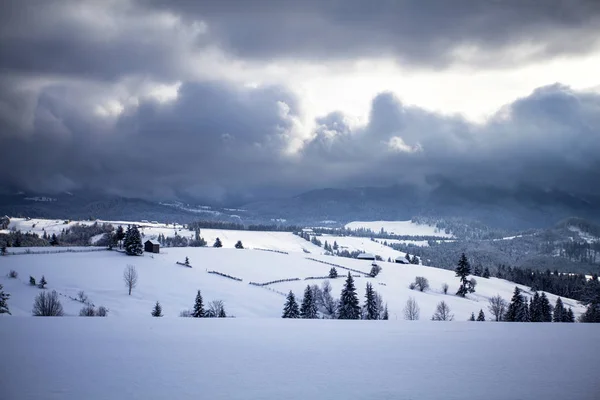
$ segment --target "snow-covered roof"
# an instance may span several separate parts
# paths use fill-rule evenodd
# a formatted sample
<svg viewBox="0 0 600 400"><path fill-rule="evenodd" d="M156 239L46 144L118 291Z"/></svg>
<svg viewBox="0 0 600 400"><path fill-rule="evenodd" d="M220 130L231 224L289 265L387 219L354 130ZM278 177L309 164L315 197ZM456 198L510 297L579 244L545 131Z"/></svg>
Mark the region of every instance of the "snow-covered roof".
<svg viewBox="0 0 600 400"><path fill-rule="evenodd" d="M154 245L160 245L160 243L158 241L149 239L149 241L148 239L145 243L149 242Z"/></svg>
<svg viewBox="0 0 600 400"><path fill-rule="evenodd" d="M358 259L368 259L370 260L375 259L375 255L374 255L370 253L362 253L357 256Z"/></svg>

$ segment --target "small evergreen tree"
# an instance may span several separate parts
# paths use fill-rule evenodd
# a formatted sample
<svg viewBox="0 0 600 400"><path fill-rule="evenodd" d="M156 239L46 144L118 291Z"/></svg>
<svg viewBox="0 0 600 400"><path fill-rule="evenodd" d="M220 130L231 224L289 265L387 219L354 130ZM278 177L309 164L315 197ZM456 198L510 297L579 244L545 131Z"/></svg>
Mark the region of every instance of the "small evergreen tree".
<svg viewBox="0 0 600 400"><path fill-rule="evenodd" d="M490 278L490 272L488 267L485 267L483 272L482 277L488 279Z"/></svg>
<svg viewBox="0 0 600 400"><path fill-rule="evenodd" d="M115 235L115 239L120 246L121 248L121 241L123 241L125 237L125 232L122 226L120 225L119 225L116 230Z"/></svg>
<svg viewBox="0 0 600 400"><path fill-rule="evenodd" d="M39 283L38 287L42 289L44 289L47 284L47 281L45 280L45 276L43 275Z"/></svg>
<svg viewBox="0 0 600 400"><path fill-rule="evenodd" d="M377 302L377 296L370 282L367 282L366 287L366 292L365 297L366 299L364 307L365 309L365 318L368 320L374 320L378 319L379 315L379 308Z"/></svg>
<svg viewBox="0 0 600 400"><path fill-rule="evenodd" d="M420 263L418 257L415 255L414 254L410 262L412 264L419 265Z"/></svg>
<svg viewBox="0 0 600 400"><path fill-rule="evenodd" d="M386 304L384 308L382 316L382 320L389 320L389 315L387 303Z"/></svg>
<svg viewBox="0 0 600 400"><path fill-rule="evenodd" d="M565 319L562 321L565 322L571 323L575 322L575 319L574 314L571 308L569 308L566 313Z"/></svg>
<svg viewBox="0 0 600 400"><path fill-rule="evenodd" d="M411 262L411 258L409 253L407 253L405 254L405 258L410 264Z"/></svg>
<svg viewBox="0 0 600 400"><path fill-rule="evenodd" d="M461 257L455 270L456 276L460 278L461 283L458 290L456 294L461 297L465 297L467 293L472 293L475 291L473 287L471 282L467 278L471 272L471 268L469 263L465 254L463 253Z"/></svg>
<svg viewBox="0 0 600 400"><path fill-rule="evenodd" d="M600 304L596 303L590 303L587 308L585 312L579 318L580 322L589 323L600 323Z"/></svg>
<svg viewBox="0 0 600 400"><path fill-rule="evenodd" d="M238 249L244 249L244 247L241 241L242 240L238 240L236 244L235 243L235 248Z"/></svg>
<svg viewBox="0 0 600 400"><path fill-rule="evenodd" d="M197 293L193 310L192 317L197 318L201 318L205 316L205 314L202 295L200 290L198 290Z"/></svg>
<svg viewBox="0 0 600 400"><path fill-rule="evenodd" d="M7 245L4 243L1 248L0 253L3 257L4 256L7 254Z"/></svg>
<svg viewBox="0 0 600 400"><path fill-rule="evenodd" d="M339 306L338 311L338 319L360 319L360 310L359 301L357 296L353 278L349 272L344 286L341 293Z"/></svg>
<svg viewBox="0 0 600 400"><path fill-rule="evenodd" d="M162 317L162 308L159 302L157 301L155 305L151 314L154 317Z"/></svg>
<svg viewBox="0 0 600 400"><path fill-rule="evenodd" d="M531 322L542 322L541 310L540 305L540 297L538 292L536 291L530 303L530 318Z"/></svg>
<svg viewBox="0 0 600 400"><path fill-rule="evenodd" d="M482 322L485 321L485 315L482 309L480 309L480 311L478 315L477 320L478 321Z"/></svg>
<svg viewBox="0 0 600 400"><path fill-rule="evenodd" d="M126 254L132 256L138 256L143 254L143 248L141 235L137 227L135 226L129 226L126 232L124 240L124 245Z"/></svg>
<svg viewBox="0 0 600 400"><path fill-rule="evenodd" d="M36 286L36 281L34 277L32 276L30 276L29 280L29 284L32 286Z"/></svg>
<svg viewBox="0 0 600 400"><path fill-rule="evenodd" d="M566 316L566 312L564 308L563 303L560 297L558 297L554 308L553 317L553 322L565 322L564 320Z"/></svg>
<svg viewBox="0 0 600 400"><path fill-rule="evenodd" d="M482 268L481 264L478 263L474 268L473 273L473 275L477 276L481 276L482 274Z"/></svg>
<svg viewBox="0 0 600 400"><path fill-rule="evenodd" d="M299 318L300 316L299 308L294 295L292 291L290 291L287 296L286 298L286 302L284 306L284 310L282 316L282 318Z"/></svg>
<svg viewBox="0 0 600 400"><path fill-rule="evenodd" d="M11 315L11 314L8 307L7 300L9 299L10 295L10 294L4 292L2 284L0 284L0 314L7 314Z"/></svg>
<svg viewBox="0 0 600 400"><path fill-rule="evenodd" d="M335 267L332 267L329 272L329 278L330 278L334 279L338 277L338 273Z"/></svg>
<svg viewBox="0 0 600 400"><path fill-rule="evenodd" d="M56 234L53 233L51 237L50 244L51 246L55 246L59 245L59 242L57 237ZM20 246L15 246L18 247Z"/></svg>
<svg viewBox="0 0 600 400"><path fill-rule="evenodd" d="M476 321L475 316L473 311L469 319L469 321Z"/></svg>
<svg viewBox="0 0 600 400"><path fill-rule="evenodd" d="M336 241L334 241L333 248L334 251L337 251L339 247Z"/></svg>
<svg viewBox="0 0 600 400"><path fill-rule="evenodd" d="M510 303L507 310L504 320L510 322L526 322L524 321L528 313L524 310L527 306L524 298L521 294L521 290L516 286Z"/></svg>
<svg viewBox="0 0 600 400"><path fill-rule="evenodd" d="M221 240L218 238L216 238L215 243L214 242L213 247L217 248L221 248L223 246Z"/></svg>
<svg viewBox="0 0 600 400"><path fill-rule="evenodd" d="M300 314L301 318L308 319L318 319L318 311L317 307L316 300L313 296L313 291L308 284L305 290L304 295L300 309Z"/></svg>

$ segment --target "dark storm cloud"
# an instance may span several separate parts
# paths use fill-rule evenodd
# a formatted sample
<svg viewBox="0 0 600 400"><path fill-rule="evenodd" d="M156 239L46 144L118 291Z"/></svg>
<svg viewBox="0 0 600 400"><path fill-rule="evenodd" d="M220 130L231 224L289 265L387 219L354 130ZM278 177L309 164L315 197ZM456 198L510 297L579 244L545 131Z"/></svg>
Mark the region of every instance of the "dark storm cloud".
<svg viewBox="0 0 600 400"><path fill-rule="evenodd" d="M294 97L281 88L243 89L221 84L182 84L177 101L163 104L148 99L124 112L113 125L72 103L64 103L71 97L65 88L57 87L44 91L38 98L34 112L33 132L0 134L0 182L27 189L62 190L86 187L127 195L159 199L184 195L220 199L232 194L248 194L258 199L263 195L258 188L271 188L271 195L326 186L388 185L393 183L415 182L425 186L443 180L455 183L513 188L525 184L540 188L565 190L578 195L600 195L600 164L600 94L577 92L560 85L543 87L505 107L485 125L472 124L458 117L448 117L404 105L391 94L381 94L373 100L369 124L353 129L341 112L317 118L314 136L297 156L285 155L297 107Z"/></svg>
<svg viewBox="0 0 600 400"><path fill-rule="evenodd" d="M496 66L512 66L518 62L564 54L583 53L597 47L600 24L600 3L596 0L511 0L495 1L461 0L452 1L440 0L385 0L375 1L353 0L254 0L231 0L223 1L149 0L148 4L183 15L189 19L201 19L207 22L212 39L228 50L240 56L262 59L282 57L320 60L338 58L393 56L404 63L438 67L462 61L455 51L460 46L476 47L477 52L468 56L466 62ZM516 45L535 45L530 54L520 54L509 50Z"/></svg>

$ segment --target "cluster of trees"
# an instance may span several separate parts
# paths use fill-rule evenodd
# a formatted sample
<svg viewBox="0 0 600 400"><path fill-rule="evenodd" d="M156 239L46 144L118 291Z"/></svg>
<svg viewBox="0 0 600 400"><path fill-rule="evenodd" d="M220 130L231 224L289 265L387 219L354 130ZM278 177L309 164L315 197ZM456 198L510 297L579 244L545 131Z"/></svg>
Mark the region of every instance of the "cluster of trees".
<svg viewBox="0 0 600 400"><path fill-rule="evenodd" d="M318 285L307 285L300 306L291 290L287 296L283 311L282 318L296 318L315 319L320 317L331 319L353 319L386 320L389 318L388 310L381 297L373 288L370 282L366 284L365 301L361 308L353 278L349 272L344 286L341 292L340 299L336 300L332 297L331 290L331 286L328 281L324 282L320 288Z"/></svg>
<svg viewBox="0 0 600 400"><path fill-rule="evenodd" d="M180 316L184 317L201 318L224 318L228 317L225 308L223 300L216 300L209 302L207 307L205 309L203 297L200 290L198 290L195 298L194 305L192 310L186 310L181 312Z"/></svg>
<svg viewBox="0 0 600 400"><path fill-rule="evenodd" d="M211 229L234 230L259 231L293 232L297 232L302 230L302 227L298 226L288 225L262 224L254 224L246 225L234 222L212 221L195 221L187 224L187 228L191 231L202 229Z"/></svg>
<svg viewBox="0 0 600 400"><path fill-rule="evenodd" d="M524 296L519 288L515 288L511 301L507 302L498 295L489 299L489 304L488 308L490 312L494 317L496 321L519 322L575 322L574 313L570 307L567 309L564 305L561 298L558 298L554 307L550 303L544 292L541 295L536 291L530 301Z"/></svg>
<svg viewBox="0 0 600 400"><path fill-rule="evenodd" d="M18 230L0 234L0 248L4 255L7 251L6 249L10 247L38 247L49 246L50 242L46 239L42 238L36 233L28 233L30 232L23 233L19 230Z"/></svg>
<svg viewBox="0 0 600 400"><path fill-rule="evenodd" d="M0 283L0 314L6 314L4 313L11 315L7 302L11 295L5 292L4 292L2 283L1 285Z"/></svg>

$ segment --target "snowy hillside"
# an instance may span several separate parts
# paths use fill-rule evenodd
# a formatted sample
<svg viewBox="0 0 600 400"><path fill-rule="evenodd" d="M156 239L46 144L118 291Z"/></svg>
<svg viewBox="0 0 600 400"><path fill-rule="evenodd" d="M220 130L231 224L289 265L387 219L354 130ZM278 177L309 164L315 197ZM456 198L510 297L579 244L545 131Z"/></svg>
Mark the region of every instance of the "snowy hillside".
<svg viewBox="0 0 600 400"><path fill-rule="evenodd" d="M453 235L441 231L434 226L417 224L409 220L407 221L356 221L346 224L344 228L351 229L369 229L375 232L379 232L382 229L390 234L412 236L434 236L448 238L453 238Z"/></svg>
<svg viewBox="0 0 600 400"><path fill-rule="evenodd" d="M329 279L335 297L339 297L346 271L344 267L368 273L372 262L323 255L298 253L282 254L268 251L186 247L188 248L162 248L160 254L146 254L141 257L130 257L115 251L98 251L77 253L8 255L0 260L0 282L11 296L9 306L13 315L30 315L33 301L40 289L28 285L29 275L39 280L43 274L48 282L48 287L61 293L66 314L76 315L82 305L67 296L75 297L80 290L85 291L96 306L103 305L110 309L110 316L147 316L155 302L160 300L166 317L177 317L181 311L192 307L196 290L201 289L205 300L223 300L229 314L239 317L280 317L284 300L283 293L293 290L300 297L307 284L321 284L325 279L303 280L308 277L322 277L327 275L331 266L314 260L338 264L339 279ZM375 279L362 276L355 277L359 297L363 302L366 282L370 282L388 304L391 319L402 319L402 310L407 299L414 296L420 308L422 321L430 319L438 302L445 300L457 320L466 320L472 312L476 313L482 308L487 315L488 298L498 294L509 301L516 284L495 278L488 279L478 278L477 292L464 299L453 295L458 287L458 280L451 271L428 267L380 262L383 270ZM135 265L139 275L139 283L129 297L121 277L127 264ZM417 275L428 279L431 287L428 291L420 292L407 288ZM298 277L300 281L275 283L262 287L252 286L249 282L261 283ZM562 299L578 315L584 310L574 300ZM212 270L240 278L241 282L206 272ZM193 268L187 268L175 263L184 261L187 256ZM18 279L7 278L9 270L18 271ZM442 283L449 284L449 294L442 294ZM550 301L554 304L556 296L548 294ZM259 237L263 232L246 232ZM60 248L46 248L43 250L60 250Z"/></svg>

